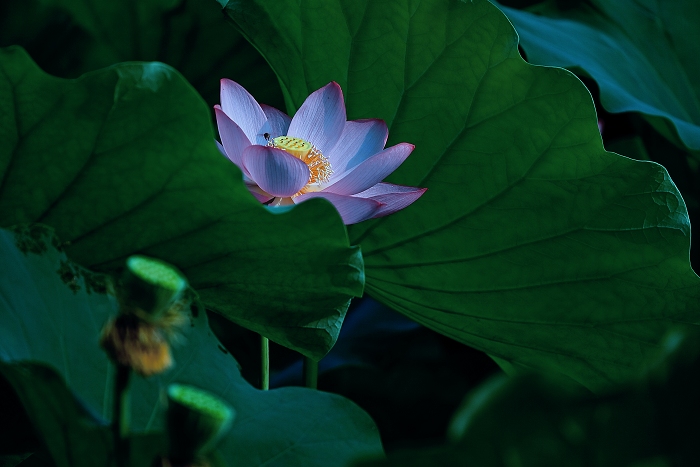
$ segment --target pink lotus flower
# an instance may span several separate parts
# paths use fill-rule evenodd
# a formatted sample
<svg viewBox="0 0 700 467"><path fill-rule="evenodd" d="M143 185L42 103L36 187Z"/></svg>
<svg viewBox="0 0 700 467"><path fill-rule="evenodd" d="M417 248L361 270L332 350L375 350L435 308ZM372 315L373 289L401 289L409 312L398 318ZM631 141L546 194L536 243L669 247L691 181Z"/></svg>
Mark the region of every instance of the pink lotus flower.
<svg viewBox="0 0 700 467"><path fill-rule="evenodd" d="M246 186L260 202L273 206L289 205L317 197L325 198L336 207L345 224L353 224L367 219L385 216L406 207L418 199L427 189L384 183L381 181L392 172L407 158L414 148L411 144L403 143L384 149L388 134L387 124L378 119L347 121L342 91L339 85L333 82L314 92L308 97L293 118L274 108L260 104L240 85L224 78L221 82L221 106L215 106L216 117L223 147L219 146L221 152L242 170Z"/></svg>

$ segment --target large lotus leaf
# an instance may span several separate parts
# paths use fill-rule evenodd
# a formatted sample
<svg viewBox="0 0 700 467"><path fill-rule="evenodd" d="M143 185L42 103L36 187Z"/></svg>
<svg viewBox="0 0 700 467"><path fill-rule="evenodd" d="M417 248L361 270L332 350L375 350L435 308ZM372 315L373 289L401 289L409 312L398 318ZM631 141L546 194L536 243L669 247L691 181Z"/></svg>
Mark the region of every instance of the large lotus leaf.
<svg viewBox="0 0 700 467"><path fill-rule="evenodd" d="M201 387L227 400L237 411L236 422L220 448L229 465L244 466L271 465L342 465L356 456L382 453L377 430L369 416L350 401L336 395L303 388L287 388L265 391L256 390L242 378L235 361L212 334L204 312L194 310L191 321L184 331L182 342L174 347L175 368L163 374L146 379L136 377L131 385L132 425L135 430L159 430L162 426L161 391L171 382L188 383ZM0 359L11 362L30 359L48 364L57 369L69 387L102 418L109 419L114 368L97 344L101 327L116 310L116 299L104 293L105 286L103 277L79 268L55 248L58 242L41 234L43 229L0 231Z"/></svg>
<svg viewBox="0 0 700 467"><path fill-rule="evenodd" d="M675 131L687 147L696 150L700 150L700 73L698 29L700 22L700 3L694 0L667 0L660 2L653 0L592 0L594 7L582 2L575 8L562 11L548 4L536 9L540 14L501 7L515 26L530 62L545 65L580 68L598 82L603 106L611 112L637 111L652 117L651 121L668 136L675 139ZM658 120L658 116L666 119L673 127Z"/></svg>
<svg viewBox="0 0 700 467"><path fill-rule="evenodd" d="M700 321L700 282L689 266L689 222L684 202L664 168L654 163L634 161L603 150L592 99L582 83L567 70L527 65L518 54L516 33L504 15L486 0L363 1L329 1L242 2L230 0L226 5L227 14L272 64L292 102L298 106L307 93L335 79L345 91L349 118L384 118L390 126L390 145L404 140L416 144L415 152L388 180L394 183L430 188L419 201L397 214L351 227L351 241L362 244L368 292L382 302L437 331L516 365L560 372L594 389L632 375L671 325Z"/></svg>
<svg viewBox="0 0 700 467"><path fill-rule="evenodd" d="M363 266L359 248L348 246L347 233L336 210L327 202L307 203L279 215L270 212L250 195L242 183L241 172L216 150L208 108L184 79L171 68L157 63L117 65L73 80L58 79L42 73L20 48L8 48L0 53L0 130L0 226L39 222L52 226L66 243L69 256L83 266L104 270L120 267L126 256L138 252L164 259L183 269L207 306L240 324L307 355L320 358L332 347L351 297L362 294Z"/></svg>

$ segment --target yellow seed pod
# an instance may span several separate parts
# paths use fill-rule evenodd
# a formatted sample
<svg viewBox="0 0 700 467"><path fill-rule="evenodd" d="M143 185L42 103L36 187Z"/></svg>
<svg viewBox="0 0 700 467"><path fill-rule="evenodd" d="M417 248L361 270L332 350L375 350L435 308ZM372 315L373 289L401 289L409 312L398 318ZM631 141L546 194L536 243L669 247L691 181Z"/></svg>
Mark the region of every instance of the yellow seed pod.
<svg viewBox="0 0 700 467"><path fill-rule="evenodd" d="M288 136L280 136L273 139L273 147L284 150L298 158L303 160L306 155L311 151L312 147L311 143L302 139Z"/></svg>

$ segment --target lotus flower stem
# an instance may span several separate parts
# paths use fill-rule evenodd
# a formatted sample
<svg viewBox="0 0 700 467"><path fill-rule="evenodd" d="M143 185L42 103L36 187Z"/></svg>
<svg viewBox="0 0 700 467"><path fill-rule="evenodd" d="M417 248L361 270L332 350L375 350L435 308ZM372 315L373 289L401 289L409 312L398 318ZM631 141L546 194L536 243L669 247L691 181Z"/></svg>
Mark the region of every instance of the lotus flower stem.
<svg viewBox="0 0 700 467"><path fill-rule="evenodd" d="M261 335L261 390L269 390L270 373L269 370L269 339Z"/></svg>
<svg viewBox="0 0 700 467"><path fill-rule="evenodd" d="M118 467L127 466L129 458L129 423L130 415L129 384L132 371L131 367L127 365L117 364L116 369L112 425L113 431L115 456Z"/></svg>
<svg viewBox="0 0 700 467"><path fill-rule="evenodd" d="M317 389L318 385L318 362L310 358L305 356L303 363L303 370L305 385L305 387L313 389Z"/></svg>

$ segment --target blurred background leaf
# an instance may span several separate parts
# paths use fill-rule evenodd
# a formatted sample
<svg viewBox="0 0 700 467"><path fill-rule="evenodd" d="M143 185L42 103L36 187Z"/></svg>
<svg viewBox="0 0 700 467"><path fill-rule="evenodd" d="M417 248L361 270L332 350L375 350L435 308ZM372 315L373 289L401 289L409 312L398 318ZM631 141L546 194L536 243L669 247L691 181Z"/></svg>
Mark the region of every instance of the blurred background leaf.
<svg viewBox="0 0 700 467"><path fill-rule="evenodd" d="M236 362L211 333L205 313L195 307L180 343L172 353L177 366L172 371L147 379L137 378L132 383L132 427L136 432L160 430L163 423L162 391L172 382L192 384L222 397L236 409L237 415L233 428L220 447L227 464L236 466L271 465L311 466L342 465L361 455L380 455L382 451L376 427L370 418L352 402L339 396L303 388L286 388L268 391L255 390L241 376ZM0 260L4 266L0 271L0 298L4 304L0 318L0 360L7 362L34 360L55 368L71 389L103 420L111 413L111 395L114 368L97 344L101 327L116 311L116 299L104 293L105 277L80 268L55 248L59 241L49 235L45 227L36 226L30 229L12 231L0 230ZM51 397L44 402L59 409L60 401Z"/></svg>
<svg viewBox="0 0 700 467"><path fill-rule="evenodd" d="M657 130L680 146L700 151L700 77L698 29L700 22L700 4L693 0L670 0L662 2L647 0L592 0L563 8L564 2L547 1L530 7L530 11L504 7L502 9L515 26L529 62L536 64L580 69L595 80L600 88L602 105L610 112L641 112Z"/></svg>
<svg viewBox="0 0 700 467"><path fill-rule="evenodd" d="M659 359L646 374L627 384L613 388L599 395L594 395L579 386L549 376L529 374L511 378L497 376L470 393L454 417L451 428L453 443L422 450L407 450L395 453L386 460L363 464L369 466L409 466L430 465L453 466L473 465L499 467L556 467L560 466L637 467L696 466L700 460L700 450L695 440L700 434L697 420L700 415L700 403L696 396L700 388L700 356L697 333L684 334L672 331L663 343Z"/></svg>

